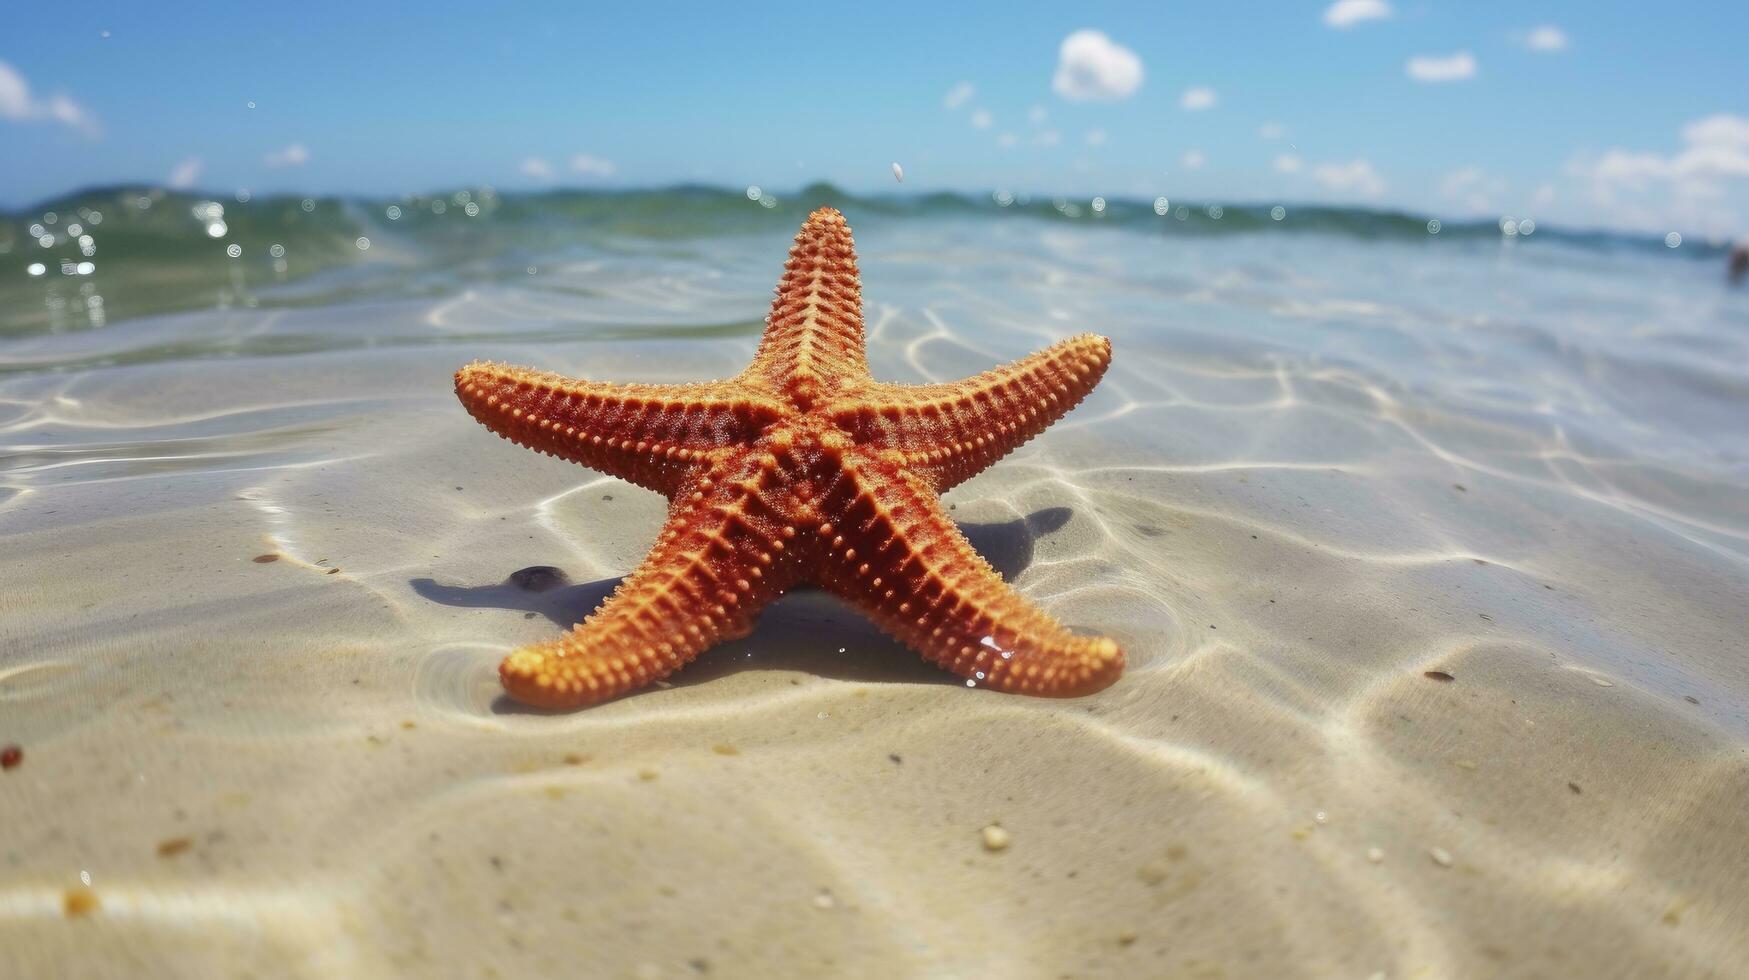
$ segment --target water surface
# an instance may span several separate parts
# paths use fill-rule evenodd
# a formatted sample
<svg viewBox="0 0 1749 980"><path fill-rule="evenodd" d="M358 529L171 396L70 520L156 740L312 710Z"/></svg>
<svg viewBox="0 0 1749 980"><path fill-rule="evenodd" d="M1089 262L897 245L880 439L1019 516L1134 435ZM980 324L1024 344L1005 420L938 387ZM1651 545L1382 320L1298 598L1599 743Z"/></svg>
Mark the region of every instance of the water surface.
<svg viewBox="0 0 1749 980"><path fill-rule="evenodd" d="M726 192L504 198L482 192L391 202L216 201L122 189L59 203L50 247L27 236L42 212L17 217L0 268L0 741L25 753L0 779L0 947L22 975L125 974L141 965L227 975L499 974L977 976L1733 976L1749 958L1749 664L1749 296L1728 289L1708 247L1470 224L1428 235L1425 216L1188 206L1130 202L861 201L818 187L765 204ZM844 208L858 236L873 372L893 382L949 381L1089 329L1114 339L1114 366L1094 396L1046 434L946 498L976 543L1021 590L1072 626L1117 637L1131 655L1126 678L1098 696L1060 703L965 690L818 593L786 597L750 637L709 654L663 687L574 715L524 713L498 696L493 668L504 652L582 616L642 556L665 510L657 496L492 438L454 403L450 373L481 357L607 380L678 381L730 376L748 361L799 215L828 200ZM981 845L992 823L1013 839L1001 853Z"/></svg>

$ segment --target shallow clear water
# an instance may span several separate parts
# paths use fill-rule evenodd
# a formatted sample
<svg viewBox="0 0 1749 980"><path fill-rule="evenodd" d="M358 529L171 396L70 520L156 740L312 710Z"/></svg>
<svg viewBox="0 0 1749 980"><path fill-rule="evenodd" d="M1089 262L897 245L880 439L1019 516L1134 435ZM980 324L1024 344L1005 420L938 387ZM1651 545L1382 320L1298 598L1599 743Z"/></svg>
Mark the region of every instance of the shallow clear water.
<svg viewBox="0 0 1749 980"><path fill-rule="evenodd" d="M588 968L606 975L1336 975L1730 975L1749 959L1749 661L1749 294L1724 285L1722 264L1612 240L1274 226L1238 233L961 208L844 203L859 242L873 371L886 381L952 380L1088 329L1114 339L1114 366L1095 395L1045 435L947 497L975 542L1023 591L1072 626L1117 637L1132 665L1115 688L1069 703L965 691L817 593L786 597L751 637L707 655L664 688L569 716L520 713L496 693L496 659L573 621L639 560L664 512L659 497L494 439L453 401L451 371L481 357L607 380L684 381L735 374L751 355L796 217L744 201L688 227L621 201L473 233L383 232L373 204L317 238L373 241L281 273L172 251L168 279L124 254L88 277L7 274L0 379L0 740L24 754L0 779L0 946L31 975L177 962L192 972L503 974ZM570 584L536 593L506 579L541 564L562 569ZM999 854L979 842L993 822L1013 838Z"/></svg>

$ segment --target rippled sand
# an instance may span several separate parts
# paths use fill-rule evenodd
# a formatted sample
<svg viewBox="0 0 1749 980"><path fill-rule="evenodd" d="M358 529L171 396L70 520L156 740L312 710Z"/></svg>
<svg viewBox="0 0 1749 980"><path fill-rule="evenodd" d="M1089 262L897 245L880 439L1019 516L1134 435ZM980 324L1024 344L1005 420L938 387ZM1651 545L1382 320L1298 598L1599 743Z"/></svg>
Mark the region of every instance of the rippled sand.
<svg viewBox="0 0 1749 980"><path fill-rule="evenodd" d="M1115 365L1095 396L1045 436L947 497L981 549L1030 596L1073 626L1118 637L1132 658L1121 683L1095 697L1060 703L964 690L817 593L787 597L749 638L713 652L662 688L572 715L529 714L499 697L493 667L506 650L568 626L642 556L664 509L657 496L496 440L453 403L449 373L478 356L615 380L683 380L732 375L751 355L785 235L552 257L535 277L432 299L174 315L4 343L0 367L0 741L24 752L0 778L0 974L46 975L1155 976L1735 976L1749 963L1749 440L1749 305L1698 270L1552 249L1425 249L1299 238L1183 242L1042 225L859 224L874 371L892 381L950 380L1087 329L1115 339ZM544 592L509 579L531 565L563 570Z"/></svg>

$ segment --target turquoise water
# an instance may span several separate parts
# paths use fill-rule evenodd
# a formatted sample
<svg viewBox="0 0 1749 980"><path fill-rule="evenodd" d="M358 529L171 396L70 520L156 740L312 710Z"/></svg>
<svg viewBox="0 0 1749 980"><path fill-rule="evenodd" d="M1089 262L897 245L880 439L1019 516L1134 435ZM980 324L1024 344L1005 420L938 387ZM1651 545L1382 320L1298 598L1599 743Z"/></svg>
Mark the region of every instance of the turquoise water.
<svg viewBox="0 0 1749 980"><path fill-rule="evenodd" d="M85 192L0 217L0 336L100 325L119 317L213 306L299 305L365 295L440 293L462 283L518 275L530 261L576 247L611 245L614 241L683 242L788 229L815 206L834 206L870 221L1028 221L1181 238L1324 235L1338 240L1454 248L1454 244L1496 244L1503 238L1500 222L1441 220L1435 216L1316 206L1226 205L1195 201L1071 200L1006 192L976 197L946 193L909 197L859 197L827 185L813 185L791 193L694 187L619 193L568 192L500 194L489 188L390 199L190 194L140 186ZM1716 265L1724 263L1724 243L1692 241L1672 250L1659 238L1535 226L1531 221L1521 237L1524 247L1559 245L1599 255L1659 257Z"/></svg>

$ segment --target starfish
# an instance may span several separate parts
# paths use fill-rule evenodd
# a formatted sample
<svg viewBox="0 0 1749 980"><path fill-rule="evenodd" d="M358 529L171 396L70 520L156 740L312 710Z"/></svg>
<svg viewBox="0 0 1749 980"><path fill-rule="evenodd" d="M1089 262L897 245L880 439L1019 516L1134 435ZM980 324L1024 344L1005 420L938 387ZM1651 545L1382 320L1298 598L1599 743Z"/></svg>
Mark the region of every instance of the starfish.
<svg viewBox="0 0 1749 980"><path fill-rule="evenodd" d="M1096 386L1110 362L1110 341L1092 334L1073 337L1018 361L959 382L910 386L877 382L867 371L859 273L850 230L840 212L827 208L811 213L794 241L754 360L727 382L617 385L481 361L456 372L456 394L475 420L517 444L610 474L669 497L669 515L646 559L595 612L562 637L515 650L502 661L499 678L511 698L545 708L573 708L608 700L667 676L716 643L749 635L759 610L793 587L815 583L859 609L889 634L972 685L1039 696L1075 697L1107 687L1123 671L1123 654L1111 638L1074 635L1004 582L949 519L938 496L996 462L1068 412Z"/></svg>

